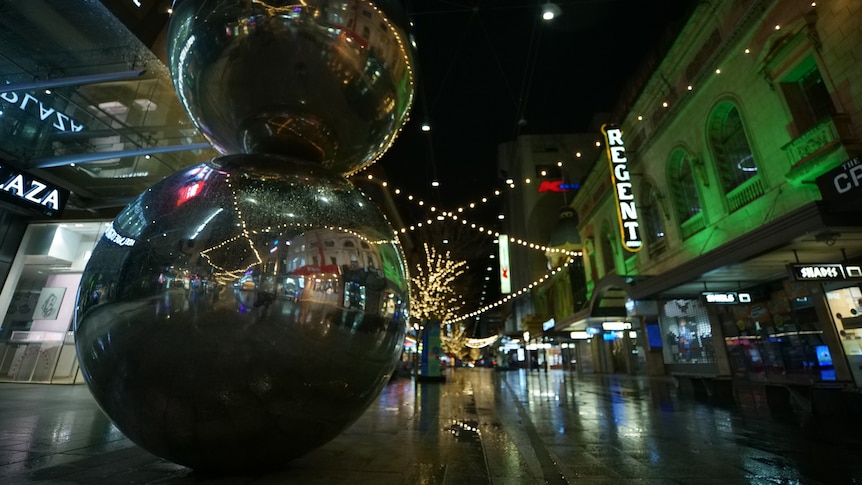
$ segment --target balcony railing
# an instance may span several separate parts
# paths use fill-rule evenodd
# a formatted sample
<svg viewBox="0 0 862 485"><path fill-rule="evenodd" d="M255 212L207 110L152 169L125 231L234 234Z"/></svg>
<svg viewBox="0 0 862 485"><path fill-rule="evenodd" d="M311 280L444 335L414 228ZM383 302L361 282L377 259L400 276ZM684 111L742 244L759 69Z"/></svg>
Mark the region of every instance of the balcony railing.
<svg viewBox="0 0 862 485"><path fill-rule="evenodd" d="M728 208L728 212L733 212L761 196L764 192L763 185L759 176L754 176L727 194Z"/></svg>
<svg viewBox="0 0 862 485"><path fill-rule="evenodd" d="M812 182L818 176L833 167L819 166L830 159L826 155L840 147L859 143L853 134L850 124L850 117L842 114L833 116L825 119L781 148L788 156L790 171L787 175L788 181L796 185L806 182Z"/></svg>
<svg viewBox="0 0 862 485"><path fill-rule="evenodd" d="M705 220L702 213L698 213L683 222L680 227L682 239L687 239L698 232L704 229L706 225Z"/></svg>

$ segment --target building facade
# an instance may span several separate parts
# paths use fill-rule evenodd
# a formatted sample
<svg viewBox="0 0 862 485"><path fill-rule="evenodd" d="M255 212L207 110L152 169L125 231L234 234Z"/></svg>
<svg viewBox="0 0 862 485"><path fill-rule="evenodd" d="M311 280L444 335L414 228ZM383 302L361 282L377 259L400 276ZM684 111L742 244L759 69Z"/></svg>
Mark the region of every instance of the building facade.
<svg viewBox="0 0 862 485"><path fill-rule="evenodd" d="M705 395L763 393L772 408L789 408L793 402L821 408L862 385L862 188L862 144L862 62L862 4L851 0L811 1L736 0L700 2L663 60L658 64L637 96L628 101L609 127L604 150L571 205L579 215L590 301L573 322L556 330L589 332L588 337L608 334L601 327L610 317L628 325L646 373L671 375ZM632 345L616 345L610 353L630 352Z"/></svg>

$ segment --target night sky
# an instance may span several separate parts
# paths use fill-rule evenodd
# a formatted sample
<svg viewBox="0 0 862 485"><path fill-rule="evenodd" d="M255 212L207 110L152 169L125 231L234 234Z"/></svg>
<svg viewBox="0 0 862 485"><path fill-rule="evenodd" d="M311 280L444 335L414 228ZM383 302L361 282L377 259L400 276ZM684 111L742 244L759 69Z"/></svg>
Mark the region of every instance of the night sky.
<svg viewBox="0 0 862 485"><path fill-rule="evenodd" d="M643 57L652 50L661 50L662 38L668 38L680 28L680 20L694 2L686 0L559 0L562 15L547 23L539 18L544 0L408 0L405 6L415 25L414 33L418 46L417 96L410 122L380 163L391 183L451 211L459 204L490 193L500 182L496 167L497 147L521 134L585 132L595 112L612 111L628 78L637 70ZM431 133L422 133L419 126L426 121L432 125ZM436 177L441 187L433 189L430 183Z"/></svg>

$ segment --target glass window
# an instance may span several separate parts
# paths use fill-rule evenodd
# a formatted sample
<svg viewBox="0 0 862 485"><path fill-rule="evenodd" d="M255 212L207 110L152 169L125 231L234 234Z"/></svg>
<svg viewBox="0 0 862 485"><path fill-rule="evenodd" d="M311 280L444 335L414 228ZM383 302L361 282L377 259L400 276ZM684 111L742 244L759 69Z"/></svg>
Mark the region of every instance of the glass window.
<svg viewBox="0 0 862 485"><path fill-rule="evenodd" d="M677 150L672 155L669 163L670 171L670 176L669 180L672 191L674 209L677 217L681 224L691 218L701 214L702 210L700 199L698 192L698 185L695 178L691 161L691 157L683 150Z"/></svg>
<svg viewBox="0 0 862 485"><path fill-rule="evenodd" d="M82 273L95 245L109 224L105 221L104 222L32 224L28 227L16 258L22 258L25 264L13 267L0 294L0 306L7 305L5 315L0 326L0 381L59 383L80 382L77 359L71 327ZM95 298L104 293L114 291L112 284L87 289Z"/></svg>
<svg viewBox="0 0 862 485"><path fill-rule="evenodd" d="M713 111L708 128L710 146L714 155L723 190L727 193L738 187L758 173L758 168L745 131L740 113L736 106L728 102L724 102Z"/></svg>
<svg viewBox="0 0 862 485"><path fill-rule="evenodd" d="M602 245L602 255L603 267L605 274L614 273L616 270L614 246L616 242L615 233L606 222L603 226L601 243Z"/></svg>
<svg viewBox="0 0 862 485"><path fill-rule="evenodd" d="M806 284L795 282L782 282L774 285L767 297L748 304L724 305L714 305L723 330L730 364L735 376L753 381L788 382L807 383L813 381L824 381L835 380L835 372L830 359L823 359L824 344L814 305L819 290L812 291ZM827 349L825 355L831 354Z"/></svg>
<svg viewBox="0 0 862 485"><path fill-rule="evenodd" d="M643 196L641 206L641 212L644 223L644 233L647 246L651 254L655 254L664 250L665 232L663 213L661 203L662 196L653 185L646 183L643 188Z"/></svg>
<svg viewBox="0 0 862 485"><path fill-rule="evenodd" d="M812 59L808 59L801 67L803 73L797 77L792 75L780 85L793 119L798 134L802 134L815 126L824 119L830 117L835 111L833 102L818 68Z"/></svg>
<svg viewBox="0 0 862 485"><path fill-rule="evenodd" d="M850 366L855 381L859 386L862 381L862 291L859 286L851 286L829 290L826 294L829 307L842 347Z"/></svg>
<svg viewBox="0 0 862 485"><path fill-rule="evenodd" d="M666 363L711 363L715 362L714 342L711 327L706 309L698 299L676 299L665 302L660 317L660 324L665 341L663 347L664 358Z"/></svg>

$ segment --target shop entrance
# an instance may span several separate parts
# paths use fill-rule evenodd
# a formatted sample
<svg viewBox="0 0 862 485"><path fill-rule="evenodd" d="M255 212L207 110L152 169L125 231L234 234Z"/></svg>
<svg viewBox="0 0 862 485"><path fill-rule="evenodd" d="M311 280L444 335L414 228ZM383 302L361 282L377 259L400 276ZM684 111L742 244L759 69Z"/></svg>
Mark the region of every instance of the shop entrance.
<svg viewBox="0 0 862 485"><path fill-rule="evenodd" d="M0 310L4 316L0 325L0 381L51 383L81 383L72 329L72 322L81 275L91 252L104 231L106 223L102 222L31 224L27 229L0 296Z"/></svg>
<svg viewBox="0 0 862 485"><path fill-rule="evenodd" d="M854 380L857 386L862 386L862 289L857 285L831 289L827 285L826 290L827 303Z"/></svg>

